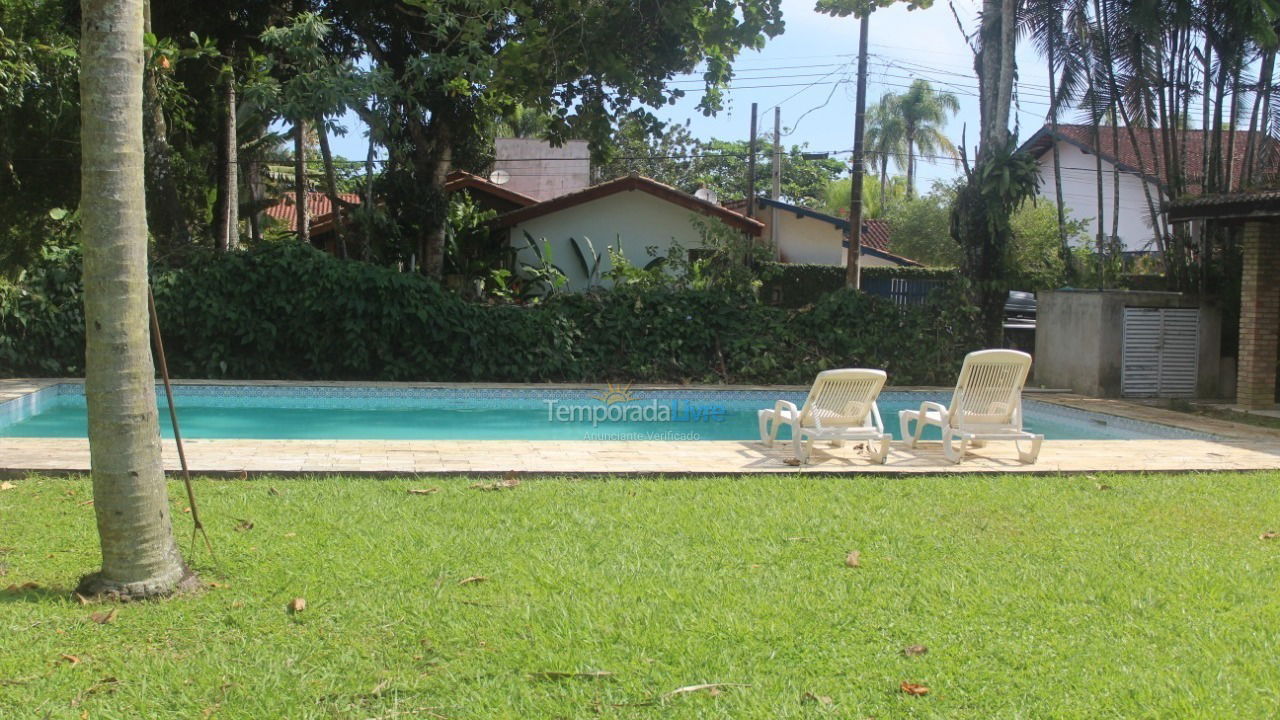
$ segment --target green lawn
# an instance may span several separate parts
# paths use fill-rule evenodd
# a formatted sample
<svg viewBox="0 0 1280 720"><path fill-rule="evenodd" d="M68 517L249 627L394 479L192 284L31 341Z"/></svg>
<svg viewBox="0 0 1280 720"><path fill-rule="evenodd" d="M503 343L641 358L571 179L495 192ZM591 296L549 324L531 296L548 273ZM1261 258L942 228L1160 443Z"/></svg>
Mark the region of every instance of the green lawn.
<svg viewBox="0 0 1280 720"><path fill-rule="evenodd" d="M196 566L209 588L195 596L119 607L114 620L100 625L68 594L79 574L95 569L96 543L88 481L32 477L0 493L0 585L38 583L37 589L0 592L0 717L445 718L1251 718L1274 717L1280 705L1280 539L1260 539L1263 531L1280 530L1280 474L1039 477L917 477L529 480L512 489L488 492L470 488L471 480L279 479L198 482L197 490L220 562L201 552ZM536 672L613 672L606 678L548 678ZM668 693L700 683L736 683L714 692ZM904 680L931 688L920 698L899 690ZM186 516L178 514L184 550L190 550ZM305 597L306 611L290 615L286 603ZM850 550L861 552L861 568L845 567ZM409 495L408 488L440 487L437 494ZM903 656L912 644L929 648L924 656Z"/></svg>

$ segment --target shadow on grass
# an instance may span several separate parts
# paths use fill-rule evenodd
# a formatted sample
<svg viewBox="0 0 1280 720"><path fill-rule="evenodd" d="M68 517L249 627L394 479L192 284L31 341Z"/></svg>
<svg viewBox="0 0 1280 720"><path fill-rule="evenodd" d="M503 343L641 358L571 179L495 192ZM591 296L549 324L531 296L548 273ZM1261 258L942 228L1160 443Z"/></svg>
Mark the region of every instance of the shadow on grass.
<svg viewBox="0 0 1280 720"><path fill-rule="evenodd" d="M45 587L30 583L19 585L13 583L0 592L0 603L12 604L21 603L31 603L36 602L47 603L51 601L60 602L72 601L74 597L72 589L61 587Z"/></svg>

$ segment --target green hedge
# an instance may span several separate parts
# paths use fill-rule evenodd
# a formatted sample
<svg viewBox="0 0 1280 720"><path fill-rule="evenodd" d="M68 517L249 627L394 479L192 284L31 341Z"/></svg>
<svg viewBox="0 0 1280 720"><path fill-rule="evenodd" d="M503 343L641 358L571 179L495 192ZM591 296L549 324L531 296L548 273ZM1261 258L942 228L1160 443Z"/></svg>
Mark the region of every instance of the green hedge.
<svg viewBox="0 0 1280 720"><path fill-rule="evenodd" d="M951 285L926 305L902 308L880 298L838 289L800 310L765 305L750 296L721 291L621 290L558 297L532 307L488 306L468 302L419 276L337 259L302 246L286 245L257 251L220 254L189 268L156 273L155 292L171 369L177 378L492 381L809 383L817 371L834 367L865 366L887 369L894 384L951 384L964 353L977 347L976 321ZM0 376L76 376L83 372L83 317L80 309L78 255L66 253L31 269L19 285L0 290Z"/></svg>
<svg viewBox="0 0 1280 720"><path fill-rule="evenodd" d="M766 278L761 289L761 297L767 302L790 308L798 308L818 302L826 294L842 289L845 285L845 268L841 266L811 264L765 263L761 269L761 275ZM956 281L956 270L935 268L878 266L861 268L861 276L864 281L885 278L907 278L938 281L949 283Z"/></svg>

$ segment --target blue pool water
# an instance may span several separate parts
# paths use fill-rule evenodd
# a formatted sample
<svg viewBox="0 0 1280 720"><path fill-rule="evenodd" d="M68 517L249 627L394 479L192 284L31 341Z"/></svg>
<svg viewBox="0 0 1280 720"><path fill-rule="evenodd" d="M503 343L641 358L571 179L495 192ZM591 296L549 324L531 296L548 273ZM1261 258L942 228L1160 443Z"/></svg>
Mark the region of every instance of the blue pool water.
<svg viewBox="0 0 1280 720"><path fill-rule="evenodd" d="M635 390L623 394L589 390L542 388L460 388L180 385L175 387L176 403L184 438L312 439L407 439L636 440L746 440L758 438L756 412L782 398L802 405L805 393L756 390ZM84 388L67 382L0 405L0 437L86 437ZM1025 427L1050 439L1133 439L1207 437L1190 431L1074 409L1028 399L1024 401ZM924 399L947 403L950 393L884 392L878 402L887 430L898 438L897 410L917 407ZM171 435L163 392L158 392L162 434ZM937 439L938 431L933 428L926 438Z"/></svg>

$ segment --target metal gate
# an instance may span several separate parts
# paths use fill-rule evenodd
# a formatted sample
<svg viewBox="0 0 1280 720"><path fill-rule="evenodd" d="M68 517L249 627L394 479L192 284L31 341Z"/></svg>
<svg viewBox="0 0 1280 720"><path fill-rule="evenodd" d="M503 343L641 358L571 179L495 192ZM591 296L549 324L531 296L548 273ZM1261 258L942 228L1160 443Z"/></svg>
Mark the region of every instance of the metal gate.
<svg viewBox="0 0 1280 720"><path fill-rule="evenodd" d="M1125 307L1124 314L1122 357L1122 395L1128 397L1190 397L1195 395L1198 366L1199 334L1199 310L1192 308L1157 308Z"/></svg>

